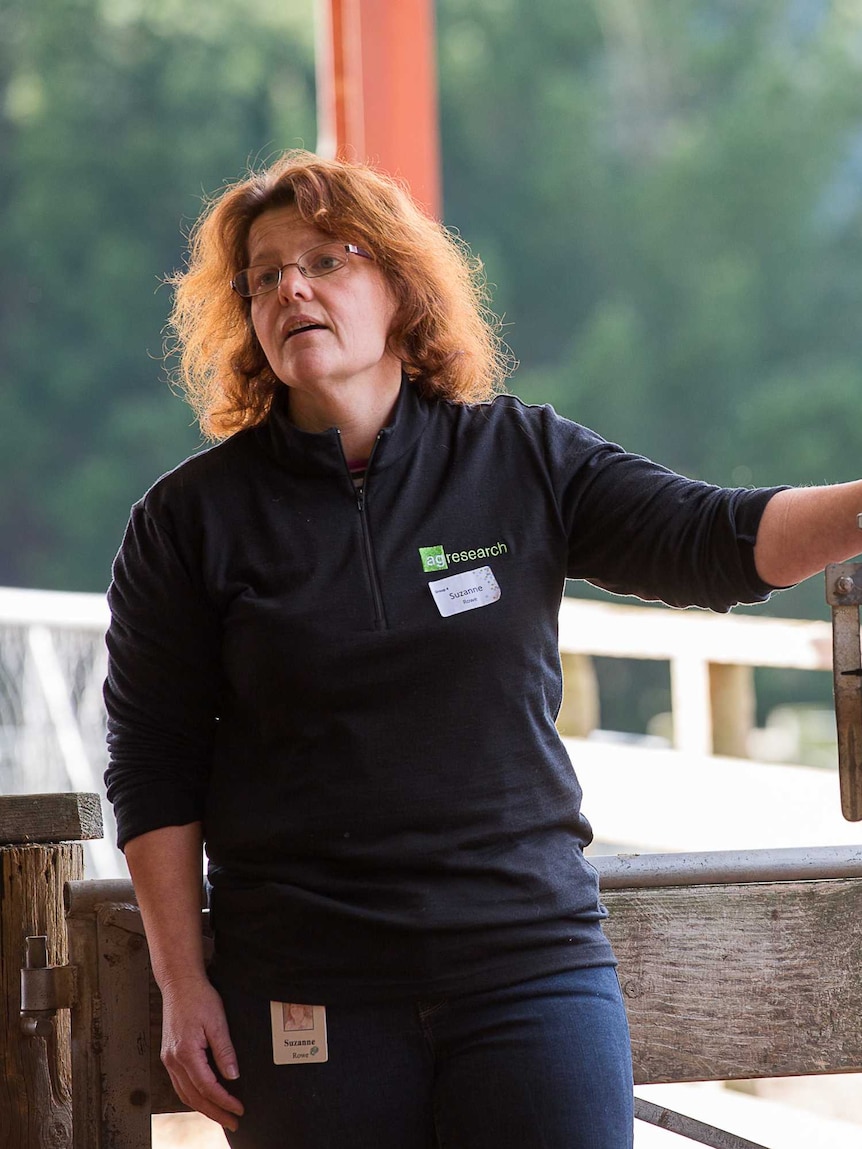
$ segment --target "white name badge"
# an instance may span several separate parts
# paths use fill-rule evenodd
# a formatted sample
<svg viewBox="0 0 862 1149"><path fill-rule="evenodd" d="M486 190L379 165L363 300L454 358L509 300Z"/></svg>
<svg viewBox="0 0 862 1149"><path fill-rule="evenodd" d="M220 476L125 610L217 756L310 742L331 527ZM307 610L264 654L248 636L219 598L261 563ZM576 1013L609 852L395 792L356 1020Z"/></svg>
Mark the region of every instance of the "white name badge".
<svg viewBox="0 0 862 1149"><path fill-rule="evenodd" d="M470 571L461 573L428 583L428 585L441 616L446 617L488 605L500 599L501 589L490 568L486 566Z"/></svg>
<svg viewBox="0 0 862 1149"><path fill-rule="evenodd" d="M326 1062L328 1057L326 1022L326 1010L324 1006L271 1001L271 1021L274 1065L296 1065Z"/></svg>

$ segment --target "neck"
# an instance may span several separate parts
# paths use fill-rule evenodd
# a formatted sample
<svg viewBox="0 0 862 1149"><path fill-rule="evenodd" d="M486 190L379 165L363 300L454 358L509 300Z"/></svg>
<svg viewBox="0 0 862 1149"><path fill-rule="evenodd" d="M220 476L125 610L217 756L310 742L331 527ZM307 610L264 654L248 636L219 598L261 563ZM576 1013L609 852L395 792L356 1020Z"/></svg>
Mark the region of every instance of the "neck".
<svg viewBox="0 0 862 1149"><path fill-rule="evenodd" d="M291 389L289 397L290 420L301 430L319 433L335 426L339 429L345 457L349 460L368 459L379 431L389 422L400 392L401 372L399 363L397 372L382 382L378 382L372 390L364 387L358 395L349 385L342 384L324 392L318 391L312 396L307 392Z"/></svg>

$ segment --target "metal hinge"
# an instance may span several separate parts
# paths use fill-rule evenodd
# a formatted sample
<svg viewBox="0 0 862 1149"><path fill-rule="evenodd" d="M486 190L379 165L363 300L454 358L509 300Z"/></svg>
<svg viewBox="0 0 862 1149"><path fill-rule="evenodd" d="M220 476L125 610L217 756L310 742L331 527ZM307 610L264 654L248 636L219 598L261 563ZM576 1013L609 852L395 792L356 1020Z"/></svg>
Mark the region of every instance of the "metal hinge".
<svg viewBox="0 0 862 1149"><path fill-rule="evenodd" d="M68 965L49 967L47 953L47 936L27 936L25 944L25 966L21 970L21 1004L20 1015L22 1032L28 1036L50 1037L52 1033L57 1010L71 1008L76 999L76 967Z"/></svg>

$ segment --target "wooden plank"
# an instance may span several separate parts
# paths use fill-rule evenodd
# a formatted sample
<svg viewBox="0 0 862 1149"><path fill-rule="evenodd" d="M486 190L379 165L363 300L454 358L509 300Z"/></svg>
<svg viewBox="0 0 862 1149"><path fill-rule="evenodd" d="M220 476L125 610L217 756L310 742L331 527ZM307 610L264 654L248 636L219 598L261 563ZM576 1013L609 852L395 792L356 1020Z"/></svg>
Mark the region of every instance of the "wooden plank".
<svg viewBox="0 0 862 1149"><path fill-rule="evenodd" d="M825 881L607 891L603 896L611 916L605 928L619 959L619 974L629 1014L637 1084L851 1072L862 1068L862 877Z"/></svg>
<svg viewBox="0 0 862 1149"><path fill-rule="evenodd" d="M150 1039L149 956L139 909L131 906L105 904L96 910L102 1037L100 1055L102 1071L102 1113L101 1144L107 1149L151 1149Z"/></svg>
<svg viewBox="0 0 862 1149"><path fill-rule="evenodd" d="M713 731L711 752L717 755L744 758L748 758L748 736L756 724L756 699L753 667L714 663L709 666L709 682Z"/></svg>
<svg viewBox="0 0 862 1149"><path fill-rule="evenodd" d="M66 895L67 918L66 922L70 963L76 967L77 992L70 1011L71 1017L73 1128L73 1149L101 1149L102 1078L100 1060L102 1045L101 1008L98 979L98 943L95 913L69 914ZM79 880L75 885L81 887L88 884Z"/></svg>
<svg viewBox="0 0 862 1149"><path fill-rule="evenodd" d="M708 664L696 653L687 652L672 659L670 666L674 748L688 755L708 755L712 752L713 738L709 670Z"/></svg>
<svg viewBox="0 0 862 1149"><path fill-rule="evenodd" d="M859 676L862 665L862 650L860 646L859 609L856 604L832 606L833 632L833 658L834 664L833 687L837 725L839 770L842 810L846 819L853 822L862 820L862 690Z"/></svg>
<svg viewBox="0 0 862 1149"><path fill-rule="evenodd" d="M619 973L629 1015L637 1084L862 1071L862 880L861 876L734 884L602 889L602 897L611 914L605 928L619 959ZM102 905L96 910L100 923L105 913L124 936L115 953L103 955L118 979L116 989L103 985L98 1028L93 1030L107 1096L126 1107L128 1121L135 1125L143 1091L153 1113L182 1110L159 1059L161 1003L146 962L139 910L128 904L121 907ZM135 997L133 1036L128 1035L124 1009L109 1003ZM207 913L202 914L202 928L207 932ZM129 960L135 969L120 969Z"/></svg>
<svg viewBox="0 0 862 1149"><path fill-rule="evenodd" d="M600 726L600 707L598 683L593 661L589 656L572 653L560 653L564 684L563 701L556 722L557 728L562 735L570 737L585 737Z"/></svg>
<svg viewBox="0 0 862 1149"><path fill-rule="evenodd" d="M56 793L31 795L9 795L0 797L0 844L45 843L101 839L103 835L102 813L99 795L92 793Z"/></svg>

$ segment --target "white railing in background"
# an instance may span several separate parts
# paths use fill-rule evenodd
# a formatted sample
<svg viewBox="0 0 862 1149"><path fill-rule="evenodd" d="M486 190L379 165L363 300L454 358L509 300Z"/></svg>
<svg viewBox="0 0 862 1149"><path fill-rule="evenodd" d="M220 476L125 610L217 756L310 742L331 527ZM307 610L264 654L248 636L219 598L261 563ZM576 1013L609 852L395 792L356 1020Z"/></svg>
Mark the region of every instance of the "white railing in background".
<svg viewBox="0 0 862 1149"><path fill-rule="evenodd" d="M0 793L97 792L104 798L105 726L102 690L106 666L104 636L109 616L103 595L2 588L0 592ZM104 800L105 840L86 844L87 873L95 877L108 877L124 871L123 860L114 847L114 825L109 806Z"/></svg>
<svg viewBox="0 0 862 1149"><path fill-rule="evenodd" d="M668 661L670 665L674 748L698 755L718 753L747 757L747 736L755 722L754 667L832 671L831 625L825 622L784 619L624 605L565 599L561 606L559 630L560 649L567 678L580 680L590 671L579 658L590 655ZM574 711L567 733L589 733L591 714L576 710L578 699L566 697L563 714L571 707Z"/></svg>
<svg viewBox="0 0 862 1149"><path fill-rule="evenodd" d="M714 754L747 757L746 739L754 722L754 666L831 670L831 629L828 623L728 615L566 599L560 610L560 646L567 688L559 725L564 736L584 737L601 722L591 656L662 660L670 662L674 749L697 759ZM104 595L0 588L0 793L34 793L75 790L104 793L104 715L101 691L105 670L104 632L109 618ZM123 872L123 863L113 847L114 829L109 806L105 802L106 842L89 847L93 876L101 877Z"/></svg>

